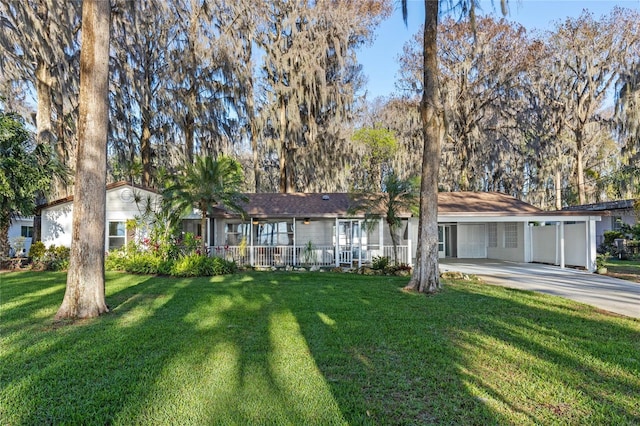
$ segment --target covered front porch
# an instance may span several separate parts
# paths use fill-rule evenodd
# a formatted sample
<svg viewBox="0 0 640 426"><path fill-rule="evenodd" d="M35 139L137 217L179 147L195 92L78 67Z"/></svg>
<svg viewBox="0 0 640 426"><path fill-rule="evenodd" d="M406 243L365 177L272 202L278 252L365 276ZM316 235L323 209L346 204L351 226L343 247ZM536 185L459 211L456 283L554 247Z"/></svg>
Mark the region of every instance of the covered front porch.
<svg viewBox="0 0 640 426"><path fill-rule="evenodd" d="M370 264L376 256L387 257L393 262L395 258L393 246L388 229L382 220L370 222L365 226L365 221L360 218L262 218L254 217L247 221L234 218L213 218L209 220L208 238L210 255L235 261L238 265L257 267L358 267ZM406 220L398 237L397 256L397 264L411 264L412 242L408 237L409 220Z"/></svg>

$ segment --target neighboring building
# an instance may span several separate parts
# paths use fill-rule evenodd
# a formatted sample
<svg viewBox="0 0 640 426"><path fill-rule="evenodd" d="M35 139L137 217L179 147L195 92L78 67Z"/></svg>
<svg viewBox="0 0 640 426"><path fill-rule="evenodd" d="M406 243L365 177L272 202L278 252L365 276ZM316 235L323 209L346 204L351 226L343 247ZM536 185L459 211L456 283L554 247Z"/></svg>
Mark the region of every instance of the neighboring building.
<svg viewBox="0 0 640 426"><path fill-rule="evenodd" d="M14 256L27 255L31 246L33 240L34 216L23 217L19 216L12 219L8 231L8 239L11 249L11 254Z"/></svg>
<svg viewBox="0 0 640 426"><path fill-rule="evenodd" d="M622 224L633 226L638 222L638 217L635 207L637 200L631 199L626 200L613 201L566 207L563 211L578 211L589 212L601 216L602 220L596 224L596 243L598 246L604 242L604 233L608 231L621 229Z"/></svg>
<svg viewBox="0 0 640 426"><path fill-rule="evenodd" d="M244 206L246 214L244 219L220 206L213 208L205 234L212 255L230 258L241 264L260 266L311 265L321 266L360 265L371 262L374 256L394 256L388 227L383 220L365 224L364 213L349 213L353 202L347 193L306 194L306 193L247 194L248 201ZM568 211L546 212L507 195L495 193L457 192L439 194L439 253L440 257L486 258L522 262L538 262L582 267L594 271L596 252L595 226L600 217L588 212ZM147 198L159 205L160 197L155 191L121 182L107 186L106 251L122 246L135 236L126 230L126 221L141 216L141 205L136 200ZM42 239L45 244L69 245L71 240L72 197L42 207ZM405 213L398 234L398 256L401 263L414 264L416 255L418 218ZM183 230L200 236L198 213L184 220Z"/></svg>

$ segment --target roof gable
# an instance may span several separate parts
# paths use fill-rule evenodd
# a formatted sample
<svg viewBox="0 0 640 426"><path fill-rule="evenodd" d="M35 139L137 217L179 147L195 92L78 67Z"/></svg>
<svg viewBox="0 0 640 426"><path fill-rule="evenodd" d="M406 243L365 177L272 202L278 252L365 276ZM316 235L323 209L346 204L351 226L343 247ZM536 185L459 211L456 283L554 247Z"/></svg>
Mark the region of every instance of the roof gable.
<svg viewBox="0 0 640 426"><path fill-rule="evenodd" d="M106 191L109 192L118 189L122 188L127 187L131 188L135 190L144 191L154 194L158 194L157 190L140 185L135 184L125 181L119 181L106 185ZM58 199L42 205L38 206L38 209L44 209L68 203L73 201L74 197L75 196L71 195L64 198Z"/></svg>

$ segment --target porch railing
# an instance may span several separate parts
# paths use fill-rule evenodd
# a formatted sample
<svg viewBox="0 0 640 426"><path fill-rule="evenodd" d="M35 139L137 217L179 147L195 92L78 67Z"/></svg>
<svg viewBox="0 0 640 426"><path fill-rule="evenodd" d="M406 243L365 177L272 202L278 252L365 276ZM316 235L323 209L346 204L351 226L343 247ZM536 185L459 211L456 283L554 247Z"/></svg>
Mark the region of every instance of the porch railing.
<svg viewBox="0 0 640 426"><path fill-rule="evenodd" d="M210 255L223 258L231 261L235 261L238 265L264 267L304 266L309 267L316 266L321 267L342 266L349 265L353 266L370 264L374 256L385 256L394 261L393 246L383 246L381 251L380 246L370 245L366 247L340 245L337 249L334 245L314 245L310 247L304 246L255 246L251 247L231 246L212 246L209 250ZM397 246L399 263L409 263L409 246Z"/></svg>

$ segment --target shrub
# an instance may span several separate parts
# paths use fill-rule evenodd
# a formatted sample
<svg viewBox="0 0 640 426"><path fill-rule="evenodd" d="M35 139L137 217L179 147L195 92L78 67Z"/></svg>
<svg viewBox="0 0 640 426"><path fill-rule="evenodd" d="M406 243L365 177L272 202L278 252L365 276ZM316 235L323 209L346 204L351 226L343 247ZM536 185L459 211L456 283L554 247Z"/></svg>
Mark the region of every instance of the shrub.
<svg viewBox="0 0 640 426"><path fill-rule="evenodd" d="M619 231L605 231L604 234L604 245L608 247L610 247L614 244L614 240L617 239L624 238L624 236L623 232Z"/></svg>
<svg viewBox="0 0 640 426"><path fill-rule="evenodd" d="M51 245L47 250L45 254L45 261L47 264L47 270L56 271L64 270L68 268L69 264L70 254L70 247Z"/></svg>
<svg viewBox="0 0 640 426"><path fill-rule="evenodd" d="M108 253L105 259L105 269L109 271L126 271L127 267L128 260L127 253L124 249L118 249L112 251Z"/></svg>
<svg viewBox="0 0 640 426"><path fill-rule="evenodd" d="M172 266L170 275L178 277L190 277L197 276L200 262L201 256L196 256L190 255L188 256L184 256L175 261Z"/></svg>
<svg viewBox="0 0 640 426"><path fill-rule="evenodd" d="M135 253L128 257L125 267L126 272L137 274L158 274L160 265L162 259L151 253Z"/></svg>
<svg viewBox="0 0 640 426"><path fill-rule="evenodd" d="M372 269L377 270L384 270L389 266L390 262L390 261L389 257L381 256L374 256L372 259Z"/></svg>
<svg viewBox="0 0 640 426"><path fill-rule="evenodd" d="M133 246L113 251L107 254L105 261L105 270L122 271L135 274L154 274L181 277L210 276L228 274L236 272L237 268L236 264L220 258L203 256L193 253L181 256L174 260L165 258L161 255L166 254L155 250L143 250Z"/></svg>
<svg viewBox="0 0 640 426"><path fill-rule="evenodd" d="M37 242L32 245L29 253L34 262L31 269L38 270L60 271L68 269L70 256L70 250L68 247L51 245L45 250L43 242Z"/></svg>
<svg viewBox="0 0 640 426"><path fill-rule="evenodd" d="M28 255L34 261L39 261L43 259L46 249L45 244L41 241L37 241L33 243L32 242Z"/></svg>
<svg viewBox="0 0 640 426"><path fill-rule="evenodd" d="M407 264L401 263L403 264L393 265L388 265L388 266L384 268L384 273L387 275L393 275L408 276L411 274L412 268Z"/></svg>
<svg viewBox="0 0 640 426"><path fill-rule="evenodd" d="M224 259L216 257L208 257L195 254L191 254L180 258L174 262L171 268L171 275L178 277L210 276L234 273L237 269L235 263L227 261Z"/></svg>

